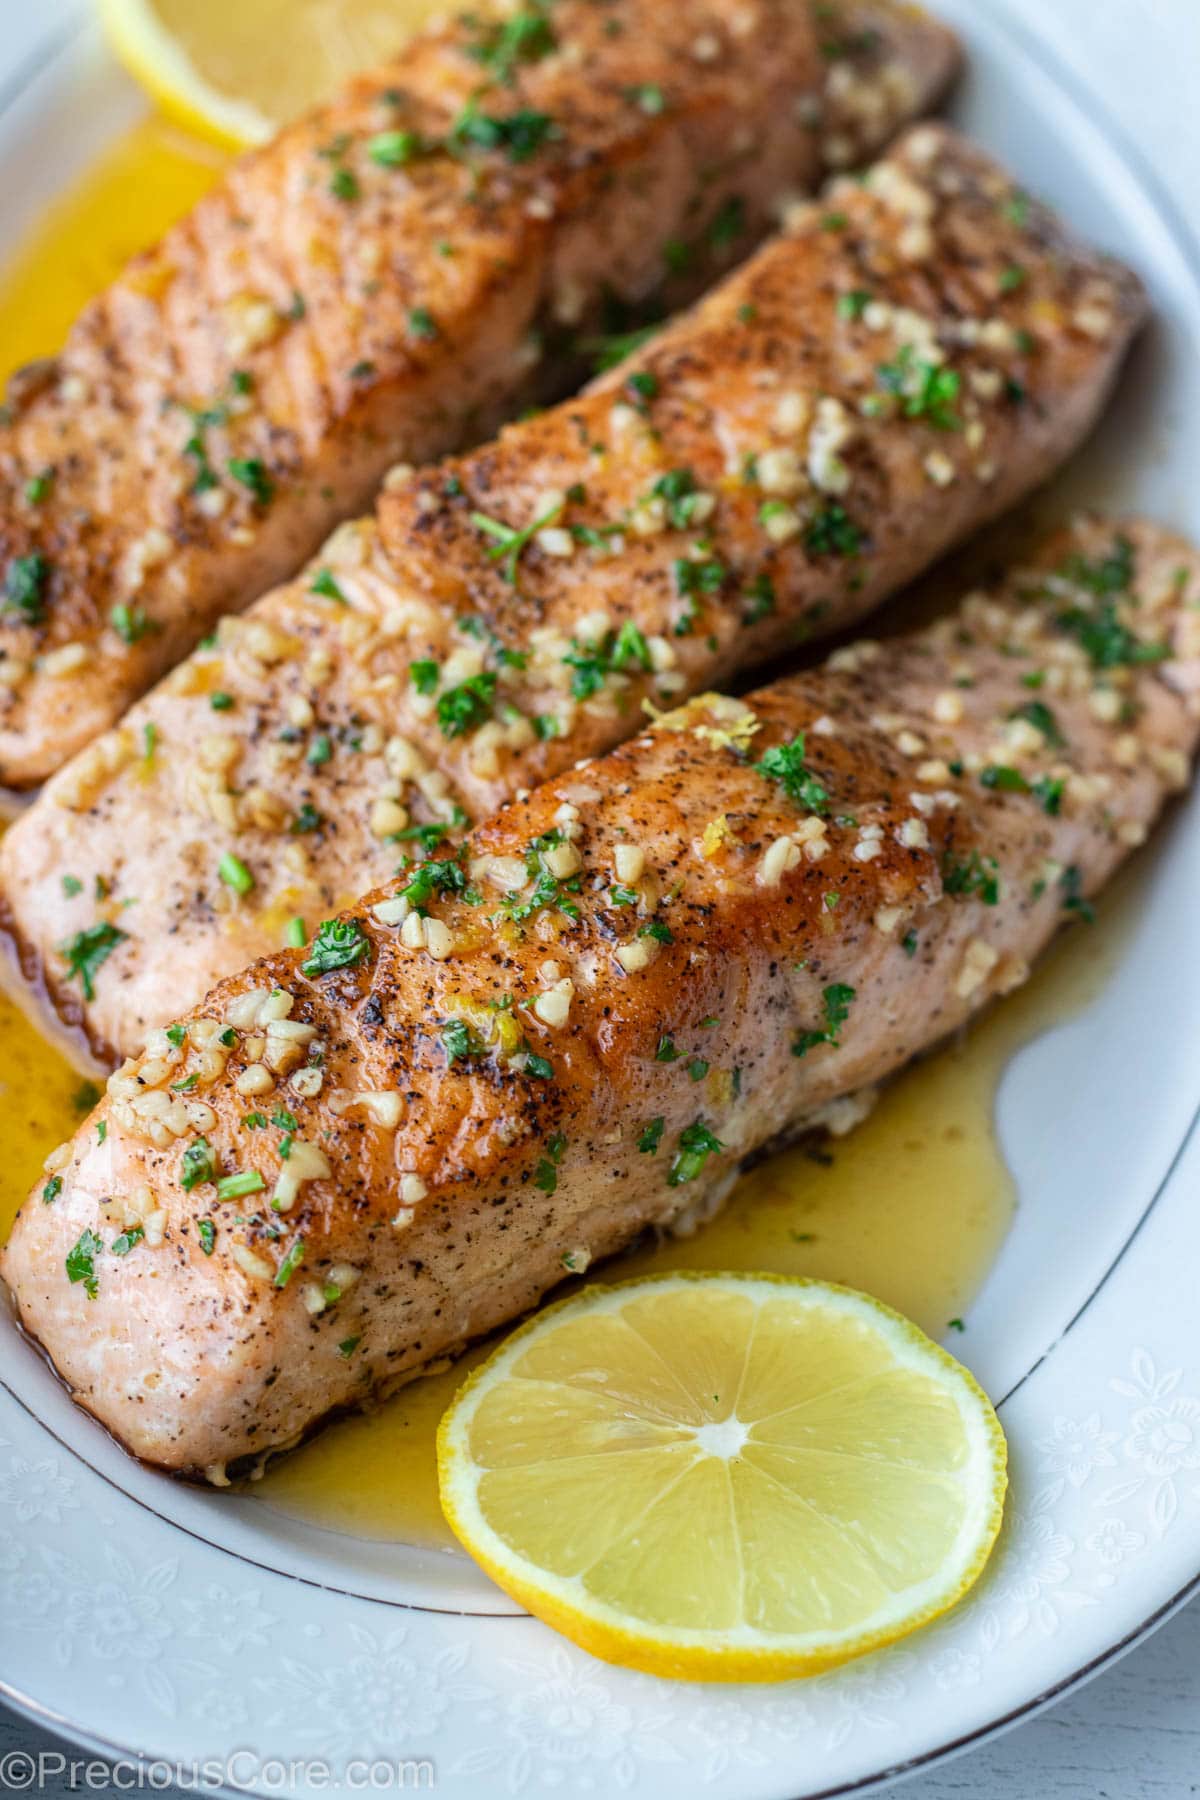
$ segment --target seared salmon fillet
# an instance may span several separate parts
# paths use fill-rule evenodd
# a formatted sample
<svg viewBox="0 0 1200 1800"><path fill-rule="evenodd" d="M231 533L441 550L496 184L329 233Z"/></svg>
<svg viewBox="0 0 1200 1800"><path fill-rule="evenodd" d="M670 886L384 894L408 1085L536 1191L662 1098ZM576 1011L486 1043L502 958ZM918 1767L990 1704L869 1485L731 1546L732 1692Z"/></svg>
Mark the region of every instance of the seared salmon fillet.
<svg viewBox="0 0 1200 1800"><path fill-rule="evenodd" d="M567 386L572 365L563 348L612 305L691 297L765 232L781 199L810 187L824 165L873 147L939 89L956 61L953 37L918 13L881 0L812 12L794 0L745 0L732 11L715 0L561 1L552 8L530 3L505 23L474 14L418 38L395 64L356 80L339 99L234 166L224 181L81 315L61 355L23 370L11 383L0 438L0 785L34 786L107 725L214 625L296 570L336 522L364 508L396 459L421 461L482 437L522 400Z"/></svg>
<svg viewBox="0 0 1200 1800"><path fill-rule="evenodd" d="M340 907L446 833L637 730L645 703L661 708L856 619L955 542L1045 479L1093 423L1144 307L1140 288L1129 272L1075 243L984 154L945 127L918 126L861 182L838 184L704 302L574 402L508 429L496 443L461 460L400 478L373 520L342 528L305 575L222 628L121 723L62 770L0 848L0 881L29 972L101 1051L126 1052L224 976Z"/></svg>
<svg viewBox="0 0 1200 1800"><path fill-rule="evenodd" d="M900 1066L1026 977L1032 959L1145 836L1168 793L1185 785L1200 719L1200 554L1157 526L1082 521L994 593L971 593L954 614L912 637L837 650L824 666L735 700L709 693L660 718L638 738L516 800L470 836L460 853L408 870L320 929L308 949L278 952L221 984L113 1075L100 1108L58 1152L19 1217L1 1265L27 1331L40 1341L76 1397L140 1458L214 1479L298 1438L330 1411L386 1391L532 1305L560 1280L626 1245L644 1227L703 1217L719 1203L745 1157Z"/></svg>

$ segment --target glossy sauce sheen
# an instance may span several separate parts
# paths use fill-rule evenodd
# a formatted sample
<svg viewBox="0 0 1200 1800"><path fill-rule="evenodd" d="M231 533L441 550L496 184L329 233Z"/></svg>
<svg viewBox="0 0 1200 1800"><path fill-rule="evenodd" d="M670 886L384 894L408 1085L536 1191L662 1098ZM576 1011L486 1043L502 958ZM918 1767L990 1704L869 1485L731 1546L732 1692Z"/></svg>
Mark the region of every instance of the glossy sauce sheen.
<svg viewBox="0 0 1200 1800"><path fill-rule="evenodd" d="M1106 897L1097 927L1072 931L1054 950L1033 984L988 1014L968 1035L893 1082L864 1126L842 1142L780 1154L742 1179L723 1213L693 1238L636 1251L599 1269L598 1280L679 1268L762 1270L819 1276L861 1287L908 1314L934 1335L956 1342L952 1319L969 1320L970 1304L1008 1228L1015 1196L992 1130L993 1101L1000 1073L1018 1046L1094 998L1113 967L1124 939L1132 883L1125 879ZM189 207L217 173L220 159L153 120L124 138L49 215L0 280L0 343L11 366L56 348L81 303L115 274L126 257ZM271 1469L250 1491L273 1506L329 1528L377 1539L443 1546L452 1542L437 1505L434 1437L441 1412L480 1350L444 1373L417 1382L372 1414L337 1424ZM0 998L0 1099L9 1134L0 1170L0 1239L5 1235L48 1150L74 1130L83 1105L82 1077L10 1001Z"/></svg>

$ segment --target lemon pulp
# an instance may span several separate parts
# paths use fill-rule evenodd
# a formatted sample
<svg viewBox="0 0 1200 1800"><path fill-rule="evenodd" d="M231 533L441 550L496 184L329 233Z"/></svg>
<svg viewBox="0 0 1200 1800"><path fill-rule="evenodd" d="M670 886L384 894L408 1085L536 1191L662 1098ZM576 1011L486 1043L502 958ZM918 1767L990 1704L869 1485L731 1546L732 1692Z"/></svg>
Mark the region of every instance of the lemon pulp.
<svg viewBox="0 0 1200 1800"><path fill-rule="evenodd" d="M283 124L330 97L347 77L391 58L434 11L435 0L203 0L100 0L101 15L115 52L165 112L180 123L223 142L239 145L263 142Z"/></svg>
<svg viewBox="0 0 1200 1800"><path fill-rule="evenodd" d="M695 1679L780 1679L829 1667L906 1634L955 1603L979 1575L999 1529L1005 1484L1004 1440L991 1405L968 1373L899 1314L847 1288L786 1278L717 1274L664 1276L586 1292L544 1312L518 1331L471 1377L438 1431L442 1507L457 1536L500 1585L545 1621L597 1655L651 1672Z"/></svg>

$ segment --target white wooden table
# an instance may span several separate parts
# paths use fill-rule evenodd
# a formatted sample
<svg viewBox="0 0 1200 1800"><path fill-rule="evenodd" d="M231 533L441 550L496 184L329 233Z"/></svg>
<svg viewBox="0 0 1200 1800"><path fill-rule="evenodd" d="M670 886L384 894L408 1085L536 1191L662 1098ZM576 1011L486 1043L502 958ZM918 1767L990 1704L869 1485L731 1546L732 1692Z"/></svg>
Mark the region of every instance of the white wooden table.
<svg viewBox="0 0 1200 1800"><path fill-rule="evenodd" d="M1181 1800L1200 1793L1200 1600L1082 1690L1029 1723L962 1758L911 1779L901 1791L912 1800L1138 1800ZM1016 0L1058 39L1061 54L1086 78L1094 68L1120 66L1128 75L1117 91L1104 81L1105 99L1156 162L1184 210L1194 217L1196 178L1200 171L1200 98L1194 82L1200 62L1200 31L1192 35L1190 50L1179 44L1180 7L1168 0ZM0 1800L10 1791L37 1791L51 1796L100 1790L100 1784L53 1775L39 1788L22 1777L22 1763L4 1762L16 1752L80 1758L82 1754L0 1707ZM39 0L28 6L31 32L38 22Z"/></svg>

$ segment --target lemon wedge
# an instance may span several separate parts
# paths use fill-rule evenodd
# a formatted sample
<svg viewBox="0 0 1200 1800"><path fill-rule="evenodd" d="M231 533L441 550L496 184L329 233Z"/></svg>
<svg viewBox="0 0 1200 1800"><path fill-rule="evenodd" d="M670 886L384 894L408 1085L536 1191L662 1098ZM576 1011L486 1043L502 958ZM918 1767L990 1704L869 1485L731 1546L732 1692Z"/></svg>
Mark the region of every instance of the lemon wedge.
<svg viewBox="0 0 1200 1800"><path fill-rule="evenodd" d="M264 142L286 122L329 97L346 77L393 56L435 10L435 0L199 0L99 0L101 16L115 53L166 114L189 129L237 148Z"/></svg>
<svg viewBox="0 0 1200 1800"><path fill-rule="evenodd" d="M442 1420L438 1440L440 1497L446 1518L463 1545L502 1588L550 1626L602 1659L664 1676L696 1680L779 1680L830 1668L908 1634L952 1607L979 1578L1000 1527L1006 1483L1006 1444L994 1409L970 1374L901 1315L856 1291L810 1280L737 1274L678 1274L589 1289L534 1316L473 1373Z"/></svg>

